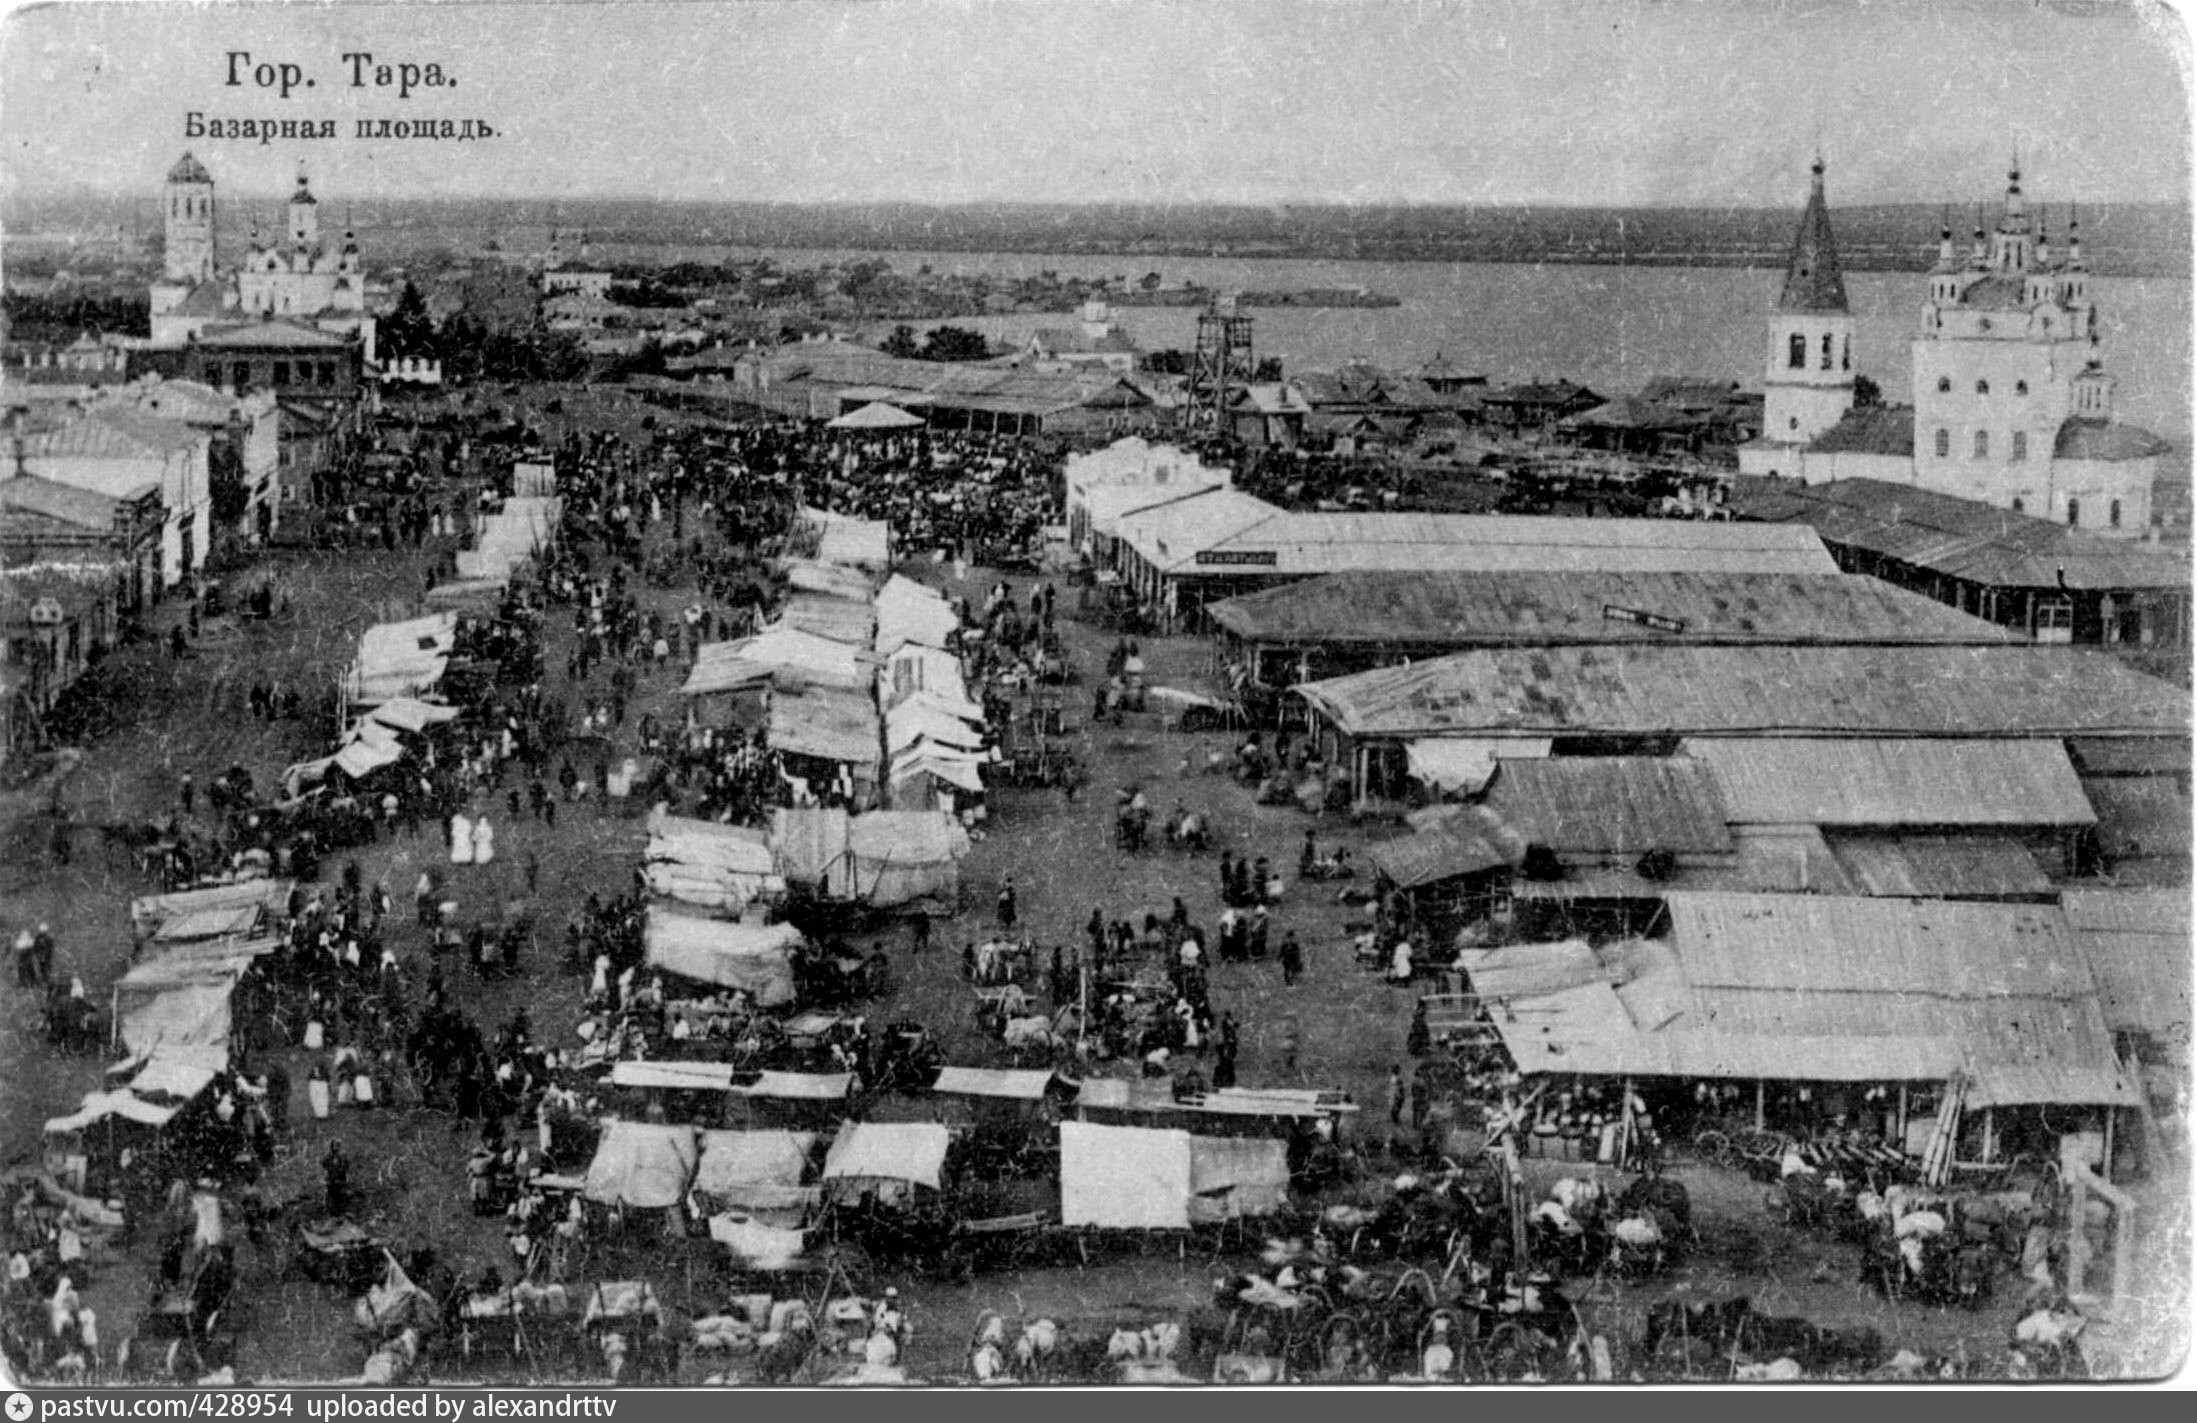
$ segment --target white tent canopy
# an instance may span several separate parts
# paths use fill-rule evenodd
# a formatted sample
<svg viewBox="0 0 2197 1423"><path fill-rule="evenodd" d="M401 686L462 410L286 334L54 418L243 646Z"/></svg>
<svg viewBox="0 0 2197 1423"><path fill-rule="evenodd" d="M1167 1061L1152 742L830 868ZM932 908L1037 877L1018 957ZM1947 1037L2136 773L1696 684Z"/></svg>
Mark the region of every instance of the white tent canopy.
<svg viewBox="0 0 2197 1423"><path fill-rule="evenodd" d="M799 1187L809 1173L819 1134L812 1132L773 1130L712 1130L702 1133L701 1156L693 1187L698 1192L711 1195L733 1195L741 1188L763 1185L786 1187Z"/></svg>
<svg viewBox="0 0 2197 1423"><path fill-rule="evenodd" d="M384 703L367 713L366 720L405 732L417 733L429 727L453 720L460 714L457 708L401 696Z"/></svg>
<svg viewBox="0 0 2197 1423"><path fill-rule="evenodd" d="M906 1182L935 1189L941 1186L950 1133L944 1125L933 1123L850 1122L843 1124L827 1156L822 1178L827 1181L872 1180Z"/></svg>
<svg viewBox="0 0 2197 1423"><path fill-rule="evenodd" d="M663 971L718 987L739 989L749 993L760 1007L780 1007L795 1001L791 951L803 940L799 930L789 924L756 926L730 921L704 919L652 909L645 932L647 962Z"/></svg>
<svg viewBox="0 0 2197 1423"><path fill-rule="evenodd" d="M957 1067L945 1067L940 1070L932 1086L933 1091L942 1094L1031 1101L1041 1100L1056 1080L1054 1072L1046 1069L1026 1070L1006 1070Z"/></svg>
<svg viewBox="0 0 2197 1423"><path fill-rule="evenodd" d="M1089 1225L1107 1229L1184 1229L1190 1224L1192 1150L1190 1133L1173 1129L1113 1126L1066 1120L1060 1124L1062 1224L1069 1226Z"/></svg>
<svg viewBox="0 0 2197 1423"><path fill-rule="evenodd" d="M925 424L924 418L886 402L873 401L827 422L827 428L843 430L883 430L911 428Z"/></svg>
<svg viewBox="0 0 2197 1423"><path fill-rule="evenodd" d="M698 1143L693 1126L608 1120L587 1171L582 1193L586 1199L603 1204L648 1209L671 1207L682 1202L698 1161Z"/></svg>

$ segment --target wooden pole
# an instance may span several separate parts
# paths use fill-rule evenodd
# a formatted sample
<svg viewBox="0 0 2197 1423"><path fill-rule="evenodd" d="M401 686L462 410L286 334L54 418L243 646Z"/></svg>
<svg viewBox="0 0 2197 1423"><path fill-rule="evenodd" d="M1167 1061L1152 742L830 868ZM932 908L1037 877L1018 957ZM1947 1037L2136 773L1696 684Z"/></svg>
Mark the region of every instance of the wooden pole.
<svg viewBox="0 0 2197 1423"><path fill-rule="evenodd" d="M2103 1138L2103 1157L2101 1175L2110 1184L2113 1174L2116 1108L2107 1106L2104 1113Z"/></svg>
<svg viewBox="0 0 2197 1423"><path fill-rule="evenodd" d="M1896 1146L1898 1150L1905 1154L1909 1113L1909 1089L1907 1084L1901 1083L1898 1089L1896 1124L1897 1136Z"/></svg>
<svg viewBox="0 0 2197 1423"><path fill-rule="evenodd" d="M1754 1129L1759 1132L1766 1129L1766 1092L1764 1080L1758 1078L1755 1085L1754 1114Z"/></svg>

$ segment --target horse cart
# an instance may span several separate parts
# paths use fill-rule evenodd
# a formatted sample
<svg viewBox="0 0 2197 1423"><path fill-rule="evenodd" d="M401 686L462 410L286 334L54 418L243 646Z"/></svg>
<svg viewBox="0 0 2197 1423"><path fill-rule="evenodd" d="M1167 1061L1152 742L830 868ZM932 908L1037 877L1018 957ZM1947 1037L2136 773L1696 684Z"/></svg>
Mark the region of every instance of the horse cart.
<svg viewBox="0 0 2197 1423"><path fill-rule="evenodd" d="M233 1342L235 1333L229 1312L237 1274L232 1246L226 1242L190 1250L180 1275L157 1288L150 1307L137 1323L122 1358L126 1368L132 1358L145 1366L158 1356L161 1370L171 1376L204 1372L215 1341Z"/></svg>
<svg viewBox="0 0 2197 1423"><path fill-rule="evenodd" d="M388 1242L346 1219L325 1219L301 1223L296 1227L294 1257L298 1271L308 1278L336 1286L347 1294L364 1294L381 1275Z"/></svg>

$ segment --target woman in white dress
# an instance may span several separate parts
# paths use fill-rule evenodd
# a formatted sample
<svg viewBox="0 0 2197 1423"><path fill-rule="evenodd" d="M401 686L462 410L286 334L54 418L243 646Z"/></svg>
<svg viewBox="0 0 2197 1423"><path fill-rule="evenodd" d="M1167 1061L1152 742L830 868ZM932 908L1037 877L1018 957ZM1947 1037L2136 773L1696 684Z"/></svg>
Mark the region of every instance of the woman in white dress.
<svg viewBox="0 0 2197 1423"><path fill-rule="evenodd" d="M450 863L455 864L469 864L473 862L474 852L474 829L472 821L461 812L453 814L450 825Z"/></svg>
<svg viewBox="0 0 2197 1423"><path fill-rule="evenodd" d="M485 865L491 863L494 857L494 833L489 821L484 815L474 824L472 837L473 851L473 862L478 865Z"/></svg>

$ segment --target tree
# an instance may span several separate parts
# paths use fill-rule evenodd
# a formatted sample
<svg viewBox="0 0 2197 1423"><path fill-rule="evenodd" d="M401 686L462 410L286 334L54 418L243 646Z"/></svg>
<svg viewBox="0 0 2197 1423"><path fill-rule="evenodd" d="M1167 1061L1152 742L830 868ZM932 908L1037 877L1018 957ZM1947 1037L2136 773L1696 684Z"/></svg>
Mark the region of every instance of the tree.
<svg viewBox="0 0 2197 1423"><path fill-rule="evenodd" d="M1856 408L1873 408L1882 406L1884 402L1881 387L1874 379L1866 375L1857 375L1854 382L1854 398L1853 403Z"/></svg>
<svg viewBox="0 0 2197 1423"><path fill-rule="evenodd" d="M213 442L209 450L208 466L211 515L216 525L225 528L233 525L245 515L249 500L240 453L231 441L222 439Z"/></svg>
<svg viewBox="0 0 2197 1423"><path fill-rule="evenodd" d="M911 325L897 325L881 345L881 351L891 356L907 359L919 359L923 357L922 347Z"/></svg>
<svg viewBox="0 0 2197 1423"><path fill-rule="evenodd" d="M376 324L377 353L389 359L430 358L436 354L436 335L433 322L423 296L414 283L408 280L403 287L393 310Z"/></svg>
<svg viewBox="0 0 2197 1423"><path fill-rule="evenodd" d="M991 353L989 343L981 333L952 325L933 328L927 335L920 355L921 359L943 362L967 362L987 359Z"/></svg>

